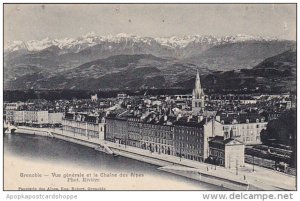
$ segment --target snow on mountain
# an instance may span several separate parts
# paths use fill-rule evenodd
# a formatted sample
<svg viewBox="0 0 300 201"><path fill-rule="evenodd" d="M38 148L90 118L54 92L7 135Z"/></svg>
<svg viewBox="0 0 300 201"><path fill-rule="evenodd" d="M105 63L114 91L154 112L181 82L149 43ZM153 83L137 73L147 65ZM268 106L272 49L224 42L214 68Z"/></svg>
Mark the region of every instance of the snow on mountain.
<svg viewBox="0 0 300 201"><path fill-rule="evenodd" d="M121 33L116 35L101 36L97 36L94 32L90 32L82 36L75 39L71 38L57 39L51 39L47 38L40 40L31 40L26 42L18 41L9 42L6 48L5 47L5 52L12 52L20 50L39 51L47 48L52 46L56 46L60 48L63 52L78 52L88 47L94 46L105 42L114 43L127 42L129 41L133 43L142 43L150 45L153 43L157 43L168 48L181 49L186 47L191 44L208 45L216 45L254 40L262 41L277 40L274 38L266 38L240 34L235 36L230 36L218 37L207 35L203 36L197 35L181 36L161 37L157 38L147 37L143 37L125 33Z"/></svg>
<svg viewBox="0 0 300 201"><path fill-rule="evenodd" d="M5 51L10 52L18 51L19 50L23 49L27 49L26 46L26 44L22 41L11 41L13 42L8 42L8 45L6 49L5 47Z"/></svg>

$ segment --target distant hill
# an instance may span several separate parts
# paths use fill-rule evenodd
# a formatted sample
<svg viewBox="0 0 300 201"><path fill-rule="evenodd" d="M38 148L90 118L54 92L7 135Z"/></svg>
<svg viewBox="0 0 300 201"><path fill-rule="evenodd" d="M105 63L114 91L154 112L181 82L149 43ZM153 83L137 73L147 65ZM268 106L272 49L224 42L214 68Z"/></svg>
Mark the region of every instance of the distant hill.
<svg viewBox="0 0 300 201"><path fill-rule="evenodd" d="M275 69L281 71L289 70L290 71L294 73L295 73L296 67L297 58L297 54L296 50L290 50L266 59L262 62L253 68L256 69Z"/></svg>
<svg viewBox="0 0 300 201"><path fill-rule="evenodd" d="M259 90L270 91L284 92L289 91L296 91L296 75L297 65L296 61L297 55L296 51L290 50L266 59L251 69L245 69L226 71L217 71L205 76L203 76L202 80L203 84L206 88L213 89L254 89L258 88ZM190 87L193 83L193 78L176 84L174 87Z"/></svg>
<svg viewBox="0 0 300 201"><path fill-rule="evenodd" d="M199 53L199 54L182 60L195 64L201 68L207 68L213 71L223 71L250 68L254 67L267 58L277 55L288 50L295 49L296 45L295 41L247 41L243 42L233 43L215 46L204 51Z"/></svg>
<svg viewBox="0 0 300 201"><path fill-rule="evenodd" d="M147 54L142 54L140 55L118 55L109 57L105 59L100 59L80 65L76 68L60 72L59 74L54 74L45 73L41 71L37 71L27 75L24 75L14 80L7 82L5 88L10 89L85 89L89 90L102 89L108 90L123 89L131 89L166 88L170 87L182 79L184 80L192 78L196 72L197 66L187 63L182 63L173 59L165 59Z"/></svg>
<svg viewBox="0 0 300 201"><path fill-rule="evenodd" d="M40 72L36 72L22 76L12 81L6 83L6 88L11 89L65 89L88 90L119 90L160 89L164 88L191 89L194 84L194 77L197 69L199 69L196 65L188 63L183 63L173 59L160 58L149 54L141 54L139 55L118 55L109 57L105 59L100 59L86 63L76 68L52 75ZM296 51L289 50L275 56L269 57L251 69L243 69L227 71L217 71L211 72L207 69L200 69L202 84L206 89L229 89L233 90L248 89L274 90L280 92L296 90Z"/></svg>

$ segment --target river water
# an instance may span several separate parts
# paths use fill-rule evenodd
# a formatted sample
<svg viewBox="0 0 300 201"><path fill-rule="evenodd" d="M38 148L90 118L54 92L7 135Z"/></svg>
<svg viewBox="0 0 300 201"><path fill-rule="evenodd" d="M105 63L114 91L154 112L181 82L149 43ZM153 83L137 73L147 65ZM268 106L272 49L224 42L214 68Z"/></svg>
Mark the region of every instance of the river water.
<svg viewBox="0 0 300 201"><path fill-rule="evenodd" d="M157 166L124 157L114 157L87 147L57 139L23 134L10 134L4 136L4 185L6 190L22 190L26 189L41 190L116 190L220 190L220 188L215 186L190 179L179 176L159 170ZM88 181L82 182L81 178L75 181L68 179L68 175L80 173L88 174L92 175Z"/></svg>

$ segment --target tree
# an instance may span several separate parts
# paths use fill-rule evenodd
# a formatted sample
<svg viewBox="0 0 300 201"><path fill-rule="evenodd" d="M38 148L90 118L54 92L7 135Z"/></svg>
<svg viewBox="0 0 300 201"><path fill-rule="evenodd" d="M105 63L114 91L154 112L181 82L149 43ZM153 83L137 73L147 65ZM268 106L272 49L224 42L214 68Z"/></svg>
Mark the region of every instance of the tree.
<svg viewBox="0 0 300 201"><path fill-rule="evenodd" d="M295 144L297 137L297 121L296 123L297 114L295 109L290 109L292 110L288 110L280 115L278 119L273 120L268 123L266 133L263 133L263 138L266 137L264 140L274 139L279 143L291 146L295 146Z"/></svg>
<svg viewBox="0 0 300 201"><path fill-rule="evenodd" d="M297 166L296 165L297 155L296 151L297 149L297 113L296 109L290 109L280 115L278 119L273 120L268 123L266 131L262 131L261 135L261 139L264 144L268 144L268 142L272 139L277 143L283 144L286 145L291 146L293 152L292 153L290 161L290 165L293 167Z"/></svg>

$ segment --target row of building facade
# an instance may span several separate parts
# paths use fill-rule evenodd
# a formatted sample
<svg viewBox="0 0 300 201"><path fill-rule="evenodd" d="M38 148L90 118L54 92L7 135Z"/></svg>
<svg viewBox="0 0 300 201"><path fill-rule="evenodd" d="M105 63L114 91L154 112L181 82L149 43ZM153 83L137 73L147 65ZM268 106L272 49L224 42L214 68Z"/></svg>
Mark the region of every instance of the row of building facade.
<svg viewBox="0 0 300 201"><path fill-rule="evenodd" d="M234 167L237 163L240 166L244 164L244 146L248 144L261 144L259 137L260 131L266 127L263 117L256 116L256 117L243 114L219 114L214 118L210 118L199 116L171 117L166 115L156 116L155 112L147 115L137 115L129 112L121 115L117 114L102 115L98 116L75 113L66 113L62 121L63 131L93 139L107 140L116 143L131 146L160 154L170 155L191 160L203 162L209 159L214 160L215 163L228 167ZM253 135L252 140L248 140L247 138Z"/></svg>
<svg viewBox="0 0 300 201"><path fill-rule="evenodd" d="M20 110L16 110L12 112L12 122L16 125L28 125L36 126L40 127L50 125L58 125L62 123L62 118L63 120L64 113L58 112L38 111L28 111Z"/></svg>
<svg viewBox="0 0 300 201"><path fill-rule="evenodd" d="M105 138L105 119L98 116L85 114L83 113L66 113L65 116L62 121L62 126L63 132L70 133L68 134L83 136L88 138L95 139L104 140Z"/></svg>

